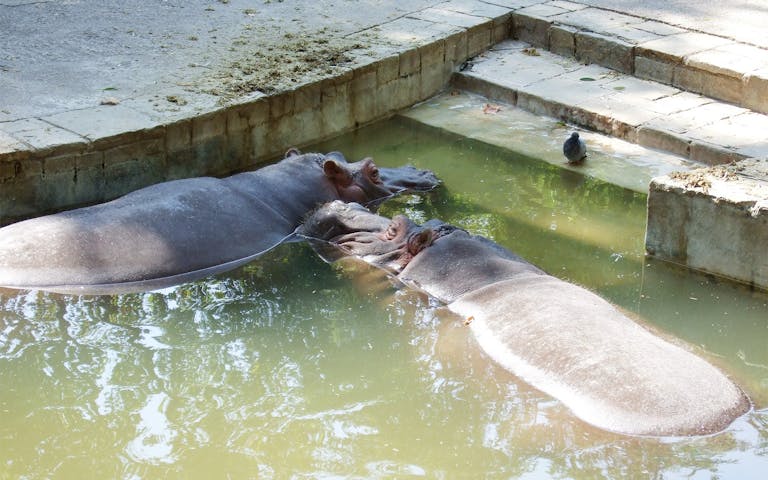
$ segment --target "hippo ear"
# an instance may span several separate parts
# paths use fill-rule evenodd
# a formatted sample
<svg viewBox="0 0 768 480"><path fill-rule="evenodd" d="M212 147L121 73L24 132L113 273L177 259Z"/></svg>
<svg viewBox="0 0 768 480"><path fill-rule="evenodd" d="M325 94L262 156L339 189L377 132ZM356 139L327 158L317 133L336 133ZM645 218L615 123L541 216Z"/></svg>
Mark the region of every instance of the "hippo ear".
<svg viewBox="0 0 768 480"><path fill-rule="evenodd" d="M284 156L284 158L288 158L293 156L297 156L301 155L301 153L299 149L295 147L290 147L286 152Z"/></svg>
<svg viewBox="0 0 768 480"><path fill-rule="evenodd" d="M331 159L326 159L323 163L323 169L325 176L329 178L335 185L345 187L349 186L353 180L349 171L341 164L335 160Z"/></svg>
<svg viewBox="0 0 768 480"><path fill-rule="evenodd" d="M408 251L411 255L415 255L432 244L434 238L432 229L423 229L416 234L410 237L407 242Z"/></svg>

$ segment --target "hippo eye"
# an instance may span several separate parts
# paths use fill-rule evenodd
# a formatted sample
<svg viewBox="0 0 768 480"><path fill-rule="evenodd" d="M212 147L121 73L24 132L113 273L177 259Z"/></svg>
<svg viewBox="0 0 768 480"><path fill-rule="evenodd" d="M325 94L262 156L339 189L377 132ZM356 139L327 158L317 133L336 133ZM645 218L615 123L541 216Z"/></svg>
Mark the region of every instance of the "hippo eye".
<svg viewBox="0 0 768 480"><path fill-rule="evenodd" d="M380 176L379 171L377 167L373 166L370 171L369 175L370 175L371 182L372 181L376 183L380 183Z"/></svg>

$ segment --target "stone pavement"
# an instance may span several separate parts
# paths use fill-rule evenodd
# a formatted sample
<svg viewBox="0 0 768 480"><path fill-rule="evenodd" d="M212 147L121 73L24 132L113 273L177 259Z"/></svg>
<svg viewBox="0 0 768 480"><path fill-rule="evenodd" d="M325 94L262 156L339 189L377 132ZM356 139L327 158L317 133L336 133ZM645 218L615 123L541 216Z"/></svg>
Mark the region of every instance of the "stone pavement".
<svg viewBox="0 0 768 480"><path fill-rule="evenodd" d="M153 182L188 176L228 173L274 157L291 145L305 145L390 115L441 90L464 61L511 37L533 44L536 54L524 53L522 44L506 44L515 54L516 71L499 71L516 90L518 106L713 164L765 152L763 112L768 111L768 52L761 32L738 28L746 11L753 20L768 18L757 3L741 0L733 22L729 6L703 7L693 0L659 2L532 0L413 0L408 2L319 0L268 1L206 0L156 2L0 0L0 213L0 223L46 211L102 201ZM523 85L540 68L552 73L549 77ZM551 103L551 92L562 92L565 96ZM700 16L716 16L715 21L699 23Z"/></svg>

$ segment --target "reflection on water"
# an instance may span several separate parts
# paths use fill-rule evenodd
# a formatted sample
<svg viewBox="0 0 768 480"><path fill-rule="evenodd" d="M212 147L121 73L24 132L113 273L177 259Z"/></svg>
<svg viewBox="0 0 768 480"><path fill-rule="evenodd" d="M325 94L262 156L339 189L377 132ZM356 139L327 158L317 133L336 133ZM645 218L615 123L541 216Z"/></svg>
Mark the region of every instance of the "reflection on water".
<svg viewBox="0 0 768 480"><path fill-rule="evenodd" d="M559 404L487 361L461 323L422 295L396 289L380 272L351 261L332 266L323 263L305 245L287 245L228 275L147 294L92 298L5 291L0 299L0 478L254 478L318 478L348 476L360 478L659 478L758 478L768 467L768 296L643 259L644 197L523 158L515 158L473 142L418 129L409 123L394 121L356 132L318 148L343 150L350 158L372 155L383 165L410 162L436 171L445 181L444 188L425 197L410 196L385 204L384 214L404 212L419 222L435 216L496 240L556 275L589 286L665 333L682 339L734 377L753 397L758 407L719 435L687 439L632 438L603 432L581 423Z"/></svg>

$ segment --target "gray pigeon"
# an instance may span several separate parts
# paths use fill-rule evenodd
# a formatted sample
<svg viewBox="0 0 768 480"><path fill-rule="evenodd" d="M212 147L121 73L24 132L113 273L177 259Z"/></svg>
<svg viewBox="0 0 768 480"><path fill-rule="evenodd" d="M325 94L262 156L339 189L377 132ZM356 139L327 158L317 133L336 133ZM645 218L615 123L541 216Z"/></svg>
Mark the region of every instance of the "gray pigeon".
<svg viewBox="0 0 768 480"><path fill-rule="evenodd" d="M563 152L568 161L569 164L577 164L583 162L587 155L585 142L579 138L579 134L577 132L573 132L569 138L563 143Z"/></svg>

